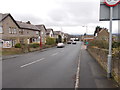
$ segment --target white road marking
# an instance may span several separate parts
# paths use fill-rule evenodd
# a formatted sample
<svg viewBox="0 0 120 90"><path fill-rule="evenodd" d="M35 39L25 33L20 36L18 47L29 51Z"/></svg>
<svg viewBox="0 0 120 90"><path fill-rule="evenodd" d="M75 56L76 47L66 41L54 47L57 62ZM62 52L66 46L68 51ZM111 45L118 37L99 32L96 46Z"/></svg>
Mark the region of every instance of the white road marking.
<svg viewBox="0 0 120 90"><path fill-rule="evenodd" d="M81 82L79 82L80 80L79 76L80 78L80 55L79 58L77 70L76 77L75 90L77 90L79 87L79 83Z"/></svg>
<svg viewBox="0 0 120 90"><path fill-rule="evenodd" d="M58 54L59 53L55 53L50 56L54 56Z"/></svg>
<svg viewBox="0 0 120 90"><path fill-rule="evenodd" d="M27 64L20 66L22 68L32 64L36 63L45 59L46 58L42 58L42 59L37 60Z"/></svg>
<svg viewBox="0 0 120 90"><path fill-rule="evenodd" d="M63 52L64 52L64 50L60 51Z"/></svg>

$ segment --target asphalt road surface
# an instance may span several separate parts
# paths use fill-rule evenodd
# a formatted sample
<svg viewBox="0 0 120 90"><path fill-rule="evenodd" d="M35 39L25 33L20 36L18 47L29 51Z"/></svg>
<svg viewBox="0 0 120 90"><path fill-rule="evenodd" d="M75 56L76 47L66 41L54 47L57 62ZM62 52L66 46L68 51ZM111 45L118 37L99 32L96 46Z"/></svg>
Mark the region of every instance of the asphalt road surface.
<svg viewBox="0 0 120 90"><path fill-rule="evenodd" d="M15 57L17 58L12 58L5 60L3 60L2 65L3 72L2 77L2 84L3 88L74 88L75 84L75 79L77 68L78 59L81 47L81 43L79 42L75 45L71 45L73 44L67 45L63 48L57 48L55 47L43 52L38 51L36 52L25 54Z"/></svg>

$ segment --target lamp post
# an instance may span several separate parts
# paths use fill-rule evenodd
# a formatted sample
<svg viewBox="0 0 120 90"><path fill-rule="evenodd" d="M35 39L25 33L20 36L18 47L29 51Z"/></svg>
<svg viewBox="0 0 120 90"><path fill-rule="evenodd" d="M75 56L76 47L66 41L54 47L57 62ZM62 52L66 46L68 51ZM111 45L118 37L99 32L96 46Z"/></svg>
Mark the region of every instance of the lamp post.
<svg viewBox="0 0 120 90"><path fill-rule="evenodd" d="M87 33L88 26L86 25L87 26L83 26L81 27L86 27L86 33L84 35L84 39L86 37ZM84 41L85 45L87 41L85 39Z"/></svg>
<svg viewBox="0 0 120 90"><path fill-rule="evenodd" d="M81 27L86 27L86 36L87 34L88 26L86 25L87 26L83 26Z"/></svg>

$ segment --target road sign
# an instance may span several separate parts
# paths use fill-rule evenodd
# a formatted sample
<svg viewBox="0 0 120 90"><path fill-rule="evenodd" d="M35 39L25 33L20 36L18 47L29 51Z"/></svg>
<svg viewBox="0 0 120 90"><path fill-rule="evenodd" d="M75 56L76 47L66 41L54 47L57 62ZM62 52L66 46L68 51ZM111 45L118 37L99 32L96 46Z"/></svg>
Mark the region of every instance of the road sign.
<svg viewBox="0 0 120 90"><path fill-rule="evenodd" d="M117 5L120 1L120 0L105 0L105 4L108 6L112 7Z"/></svg>
<svg viewBox="0 0 120 90"><path fill-rule="evenodd" d="M120 8L119 10L120 4L119 5L117 5L120 1L120 0L103 0L105 1L101 0L100 3L100 16L101 18L99 19L103 18L103 20L107 21L105 20L106 18L107 16L107 18L110 22L110 25L109 32L110 30L109 35L109 50L108 59L107 62L108 60L107 65L107 77L110 78L111 78L112 66L112 24L113 16L117 14L116 20L119 20L120 18ZM115 9L115 7L117 7L118 6L118 8ZM102 12L103 9L104 12ZM118 10L117 11L117 12L114 11ZM105 6L104 4L105 2ZM102 9L101 7L102 5ZM105 16L106 14L106 17Z"/></svg>
<svg viewBox="0 0 120 90"><path fill-rule="evenodd" d="M100 2L100 14L99 21L110 21L110 11L109 6L107 6L103 0ZM118 5L113 7L113 19L111 20L120 20L120 3L118 3Z"/></svg>

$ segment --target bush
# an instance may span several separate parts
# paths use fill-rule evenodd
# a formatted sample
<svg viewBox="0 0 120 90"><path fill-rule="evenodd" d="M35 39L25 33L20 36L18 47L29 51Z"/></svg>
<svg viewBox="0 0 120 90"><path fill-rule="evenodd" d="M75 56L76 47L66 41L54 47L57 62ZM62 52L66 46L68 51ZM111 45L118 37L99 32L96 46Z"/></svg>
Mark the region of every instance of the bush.
<svg viewBox="0 0 120 90"><path fill-rule="evenodd" d="M15 46L15 48L21 48L21 44L19 43L18 42Z"/></svg>
<svg viewBox="0 0 120 90"><path fill-rule="evenodd" d="M112 48L116 48L120 47L120 42L113 42L112 44Z"/></svg>
<svg viewBox="0 0 120 90"><path fill-rule="evenodd" d="M97 46L99 48L108 49L109 47L109 43L107 41L99 40L96 40L89 42L89 46Z"/></svg>
<svg viewBox="0 0 120 90"><path fill-rule="evenodd" d="M35 48L40 47L39 43L33 43L28 46L31 48Z"/></svg>
<svg viewBox="0 0 120 90"><path fill-rule="evenodd" d="M46 45L54 45L56 43L55 38L53 38L47 37L46 40Z"/></svg>

